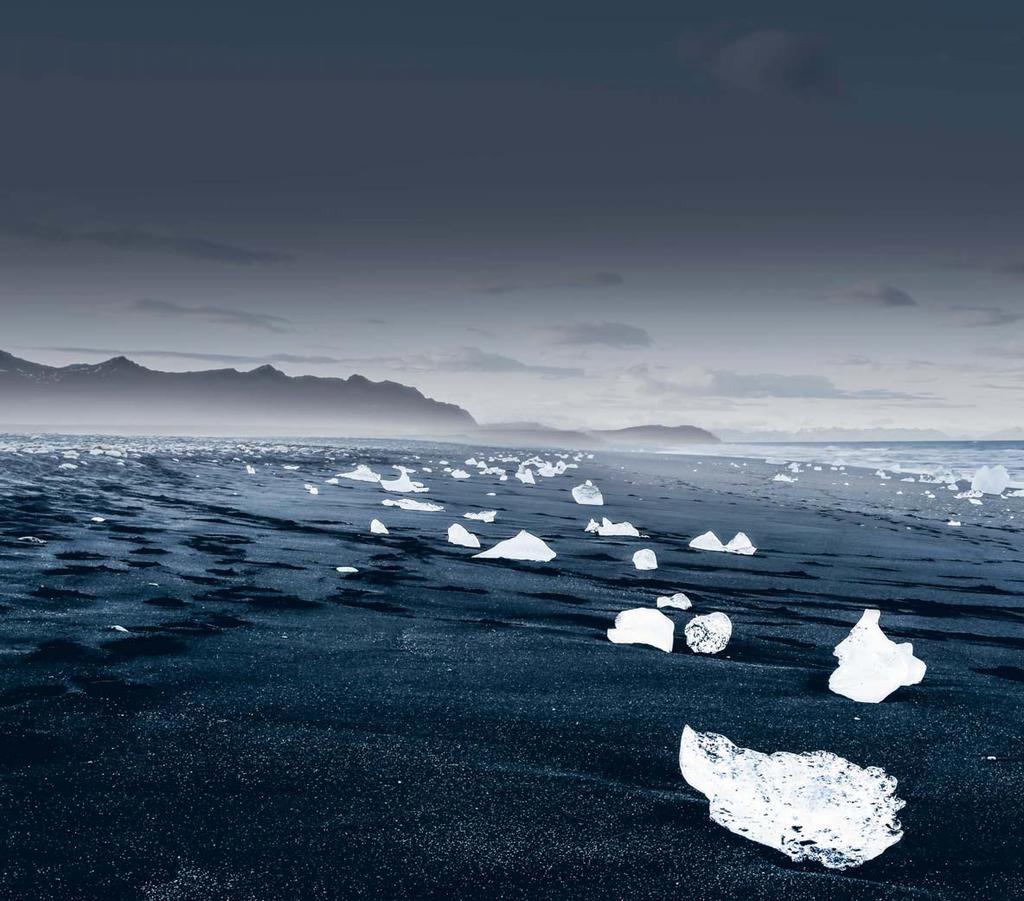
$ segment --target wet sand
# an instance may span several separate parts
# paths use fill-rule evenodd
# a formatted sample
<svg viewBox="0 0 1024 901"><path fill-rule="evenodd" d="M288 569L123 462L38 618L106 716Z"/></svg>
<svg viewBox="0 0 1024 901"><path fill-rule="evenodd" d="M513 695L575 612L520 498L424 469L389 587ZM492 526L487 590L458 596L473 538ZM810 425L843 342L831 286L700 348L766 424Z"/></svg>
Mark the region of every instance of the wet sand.
<svg viewBox="0 0 1024 901"><path fill-rule="evenodd" d="M0 896L31 899L638 898L868 899L1012 897L1024 891L1019 842L1024 811L1021 694L1024 677L1024 500L955 501L943 486L883 483L864 470L806 472L792 485L770 482L780 467L756 461L606 454L534 487L477 476L465 481L419 473L444 513L405 512L381 506L376 484L323 481L353 465L461 461L478 449L377 444L372 447L276 451L259 457L220 445L186 455L172 450L60 470L54 454L0 455ZM879 765L898 779L905 837L878 859L841 873L799 863L711 823L706 800L682 781L676 758L685 723L762 751L827 749L863 766ZM910 641L929 668L925 680L877 705L856 704L827 691L831 652L867 606L882 610L882 628L895 641ZM680 634L689 613L676 612L676 652L612 645L604 636L616 613L681 589L701 614L720 609L734 620L733 640L721 658L689 654ZM459 520L486 546L524 528L545 539L559 555L550 565L472 560L470 550L445 544L445 530ZM692 551L688 540L709 528L725 538L744 530L760 549L754 558ZM634 523L648 538L599 538L582 531L592 513ZM569 491L587 477L602 487L604 508L576 506ZM640 546L656 550L659 570L637 573L629 561ZM478 508L499 511L492 524L460 519ZM392 535L369 535L372 517L383 519ZM333 570L345 564L361 571L343 578Z"/></svg>

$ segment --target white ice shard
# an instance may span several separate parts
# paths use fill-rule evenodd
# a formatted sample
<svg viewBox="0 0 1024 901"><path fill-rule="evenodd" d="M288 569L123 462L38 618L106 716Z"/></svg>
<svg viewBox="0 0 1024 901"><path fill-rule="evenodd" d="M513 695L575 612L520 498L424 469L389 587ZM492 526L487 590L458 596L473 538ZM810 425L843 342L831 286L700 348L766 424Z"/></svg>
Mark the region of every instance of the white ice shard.
<svg viewBox="0 0 1024 901"><path fill-rule="evenodd" d="M460 480L468 479L471 477L469 473L464 470L460 469L454 469L451 473L451 477L455 479Z"/></svg>
<svg viewBox="0 0 1024 901"><path fill-rule="evenodd" d="M683 610L691 609L692 603L686 594L681 592L677 592L670 596L659 596L656 600L656 604L659 609L667 608Z"/></svg>
<svg viewBox="0 0 1024 901"><path fill-rule="evenodd" d="M311 484L307 483L302 487L311 495L316 497L319 493L319 489Z"/></svg>
<svg viewBox="0 0 1024 901"><path fill-rule="evenodd" d="M737 746L720 734L696 732L687 725L682 734L679 761L685 781L708 798L710 819L732 832L780 851L795 861L810 860L831 869L845 869L875 858L902 838L903 832L896 814L906 803L895 796L897 781L878 767L861 767L833 753L821 750L808 753L777 752L770 755Z"/></svg>
<svg viewBox="0 0 1024 901"><path fill-rule="evenodd" d="M896 644L886 637L879 626L880 610L867 609L847 637L835 647L834 654L840 663L829 679L829 690L853 700L866 703L879 703L900 687L921 682L927 669L925 663L913 655L912 643Z"/></svg>
<svg viewBox="0 0 1024 901"><path fill-rule="evenodd" d="M723 552L725 551L725 546L713 531L708 531L693 539L688 543L690 548L701 550Z"/></svg>
<svg viewBox="0 0 1024 901"><path fill-rule="evenodd" d="M464 518L481 521L487 523L493 522L496 516L496 511L492 510L488 511L468 512L464 514Z"/></svg>
<svg viewBox="0 0 1024 901"><path fill-rule="evenodd" d="M590 480L586 480L583 484L573 488L571 492L574 499L577 504L586 505L603 505L603 497L599 489Z"/></svg>
<svg viewBox="0 0 1024 901"><path fill-rule="evenodd" d="M474 555L475 558L547 562L555 558L556 554L543 540L523 529L513 537L500 542L486 550Z"/></svg>
<svg viewBox="0 0 1024 901"><path fill-rule="evenodd" d="M388 535L389 531L385 525L378 519L375 518L371 520L369 529L371 534L377 534Z"/></svg>
<svg viewBox="0 0 1024 901"><path fill-rule="evenodd" d="M480 548L480 543L479 538L470 532L458 523L454 523L448 528L447 537L448 543L461 546L473 548Z"/></svg>
<svg viewBox="0 0 1024 901"><path fill-rule="evenodd" d="M960 527L962 523L958 520L951 519L947 522L947 526L954 527Z"/></svg>
<svg viewBox="0 0 1024 901"><path fill-rule="evenodd" d="M625 521L620 523L614 523L604 516L600 525L591 519L585 531L595 533L603 537L614 537L618 536L627 537L639 537L641 533L630 523Z"/></svg>
<svg viewBox="0 0 1024 901"><path fill-rule="evenodd" d="M524 467L520 467L515 474L515 478L525 484L533 485L536 484L534 475L531 469Z"/></svg>
<svg viewBox="0 0 1024 901"><path fill-rule="evenodd" d="M742 555L753 555L757 550L745 533L739 532L726 544L725 550L730 553Z"/></svg>
<svg viewBox="0 0 1024 901"><path fill-rule="evenodd" d="M668 653L672 652L674 639L674 624L672 620L657 610L650 608L636 608L620 612L616 617L614 627L607 630L607 638L614 643L623 644L643 644L651 646Z"/></svg>
<svg viewBox="0 0 1024 901"><path fill-rule="evenodd" d="M106 518L99 516L90 516L90 522L97 524L101 524L106 522Z"/></svg>
<svg viewBox="0 0 1024 901"><path fill-rule="evenodd" d="M247 474L251 476L256 476L256 471L255 467L250 464L246 464L246 470Z"/></svg>
<svg viewBox="0 0 1024 901"><path fill-rule="evenodd" d="M338 473L337 477L356 481L377 482L381 482L382 476L374 471L368 466L364 464L358 464L354 470L346 473Z"/></svg>
<svg viewBox="0 0 1024 901"><path fill-rule="evenodd" d="M344 575L353 574L360 572L357 568L350 566L340 566L335 568L337 573Z"/></svg>
<svg viewBox="0 0 1024 901"><path fill-rule="evenodd" d="M632 559L634 565L637 570L653 570L657 569L658 565L656 556L653 550L647 548L636 551L633 555Z"/></svg>
<svg viewBox="0 0 1024 901"><path fill-rule="evenodd" d="M393 498L385 498L381 503L386 506L394 506L407 511L438 512L445 510L443 506L434 503L417 501L413 499L405 498L391 499Z"/></svg>
<svg viewBox="0 0 1024 901"><path fill-rule="evenodd" d="M387 491L399 493L423 493L429 490L423 483L411 480L407 471L403 469L398 477L394 479L388 480L381 478L379 483L382 488Z"/></svg>
<svg viewBox="0 0 1024 901"><path fill-rule="evenodd" d="M725 649L731 637L732 631L731 621L725 613L715 612L701 616L696 616L687 623L684 630L687 645L694 653L707 654L714 654L719 653Z"/></svg>
<svg viewBox="0 0 1024 901"><path fill-rule="evenodd" d="M773 481L776 482L792 483L798 480L797 479L784 473L778 473L773 477Z"/></svg>
<svg viewBox="0 0 1024 901"><path fill-rule="evenodd" d="M973 476L971 487L973 491L979 491L984 494L999 495L1009 486L1011 480L1007 469L1002 465L982 466Z"/></svg>

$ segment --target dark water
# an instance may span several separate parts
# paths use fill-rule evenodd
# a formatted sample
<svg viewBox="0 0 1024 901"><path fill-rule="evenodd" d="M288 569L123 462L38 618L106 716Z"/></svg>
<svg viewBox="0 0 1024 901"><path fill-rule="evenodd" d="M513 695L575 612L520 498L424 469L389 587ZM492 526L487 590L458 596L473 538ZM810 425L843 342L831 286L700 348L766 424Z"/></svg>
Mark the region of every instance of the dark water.
<svg viewBox="0 0 1024 901"><path fill-rule="evenodd" d="M90 454L94 441L10 441L0 465L0 897L41 899L628 898L1010 898L1024 890L1020 852L1024 810L1021 695L1024 676L1024 500L989 500L971 507L941 486L879 481L864 471L807 471L794 486L770 482L779 467L728 460L602 455L535 487L483 477L453 481L436 461L459 464L475 449L425 446L306 447L165 443L110 446L121 457ZM799 864L712 824L706 801L682 781L677 764L679 734L686 723L763 751L828 749L861 765L879 765L898 779L905 837L879 858L842 874ZM858 705L827 691L833 648L868 606L882 610L882 627L895 640L910 640L929 668L925 680L877 705ZM725 611L734 622L734 638L721 659L698 656L611 645L603 635L616 613L681 589L693 598L696 612ZM550 565L481 561L444 541L447 526L475 508L499 511L493 524L461 520L487 544L525 528L547 540L559 555ZM356 464L430 466L428 499L447 506L442 514L383 508L377 485L323 480ZM634 522L647 539L596 538L581 531L593 509L574 505L568 489L589 476L602 487L608 517ZM687 540L710 528L727 537L743 529L761 550L749 558L690 551ZM659 570L637 573L629 559L643 545L658 552ZM392 535L369 535L370 518L382 518Z"/></svg>

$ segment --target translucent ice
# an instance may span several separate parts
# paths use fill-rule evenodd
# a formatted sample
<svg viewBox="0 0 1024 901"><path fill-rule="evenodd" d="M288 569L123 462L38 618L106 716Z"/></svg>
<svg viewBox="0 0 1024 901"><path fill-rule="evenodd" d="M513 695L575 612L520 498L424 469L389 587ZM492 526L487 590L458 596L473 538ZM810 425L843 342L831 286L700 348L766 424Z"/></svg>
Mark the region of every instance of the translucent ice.
<svg viewBox="0 0 1024 901"><path fill-rule="evenodd" d="M666 608L685 610L691 609L692 603L685 593L679 592L669 596L659 596L656 600L656 604L659 609Z"/></svg>
<svg viewBox="0 0 1024 901"><path fill-rule="evenodd" d="M586 480L583 484L573 488L571 493L576 503L583 505L603 505L603 497L599 489L590 480Z"/></svg>
<svg viewBox="0 0 1024 901"><path fill-rule="evenodd" d="M974 475L971 486L973 491L979 491L984 494L999 495L1010 485L1010 476L1004 465L990 466L982 466Z"/></svg>
<svg viewBox="0 0 1024 901"><path fill-rule="evenodd" d="M927 672L925 663L913 655L912 643L896 644L886 637L879 626L880 610L868 608L846 638L835 647L834 654L840 663L829 679L829 690L853 700L868 703L879 703L899 687L919 683Z"/></svg>
<svg viewBox="0 0 1024 901"><path fill-rule="evenodd" d="M607 638L614 643L627 644L643 644L652 646L668 653L672 652L674 637L674 622L658 610L650 608L637 608L620 612L616 617L614 628L608 629Z"/></svg>
<svg viewBox="0 0 1024 901"><path fill-rule="evenodd" d="M696 616L687 623L684 631L687 645L694 653L707 654L714 654L719 653L725 649L730 639L732 632L732 626L731 621L725 613L715 612L701 616Z"/></svg>
<svg viewBox="0 0 1024 901"><path fill-rule="evenodd" d="M511 538L500 542L486 550L474 555L475 558L547 562L555 558L556 554L543 540L523 530Z"/></svg>
<svg viewBox="0 0 1024 901"><path fill-rule="evenodd" d="M687 783L710 799L710 819L732 832L782 852L795 861L810 860L832 869L845 869L875 858L902 838L902 828L896 815L905 803L895 796L896 780L877 767L862 768L826 750L803 753L778 752L770 755L737 746L720 734L696 732L686 725L682 735L679 760L682 774Z"/></svg>

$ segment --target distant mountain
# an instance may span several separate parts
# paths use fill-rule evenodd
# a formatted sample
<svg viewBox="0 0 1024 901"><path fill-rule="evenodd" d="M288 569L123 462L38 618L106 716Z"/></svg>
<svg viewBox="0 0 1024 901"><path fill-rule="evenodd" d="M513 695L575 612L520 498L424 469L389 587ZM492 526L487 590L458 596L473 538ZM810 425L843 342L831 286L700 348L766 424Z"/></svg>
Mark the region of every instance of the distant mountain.
<svg viewBox="0 0 1024 901"><path fill-rule="evenodd" d="M387 435L404 436L448 434L476 427L473 417L461 407L432 400L413 388L392 381L374 382L356 374L348 378L291 377L268 365L245 372L229 369L177 373L151 370L120 356L95 365L83 364L55 367L30 362L0 351L0 428L23 427L52 430L102 430L229 434Z"/></svg>
<svg viewBox="0 0 1024 901"><path fill-rule="evenodd" d="M1024 427L1013 427L983 436L980 440L1003 441L1024 441Z"/></svg>
<svg viewBox="0 0 1024 901"><path fill-rule="evenodd" d="M767 430L759 431L721 430L720 434L723 441L739 443L795 443L892 442L908 442L912 441L941 442L952 440L949 435L941 431L933 429L899 428L870 428L860 429L835 427L825 428L802 429L795 431Z"/></svg>
<svg viewBox="0 0 1024 901"><path fill-rule="evenodd" d="M610 430L569 430L552 428L536 422L482 424L474 434L479 439L488 440L498 444L541 447L584 448L664 449L698 443L716 443L720 440L712 433L694 426L685 425L672 427L658 425L642 426Z"/></svg>

